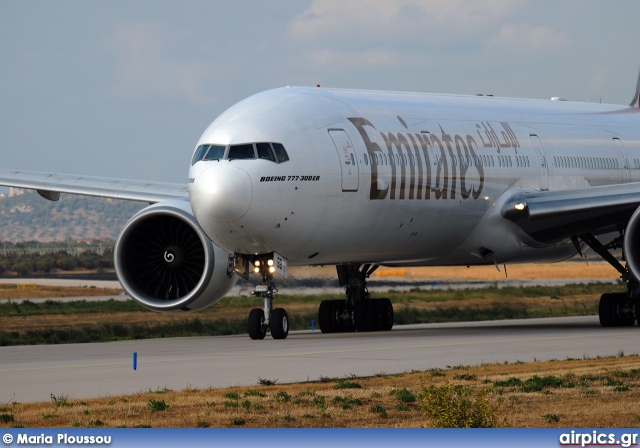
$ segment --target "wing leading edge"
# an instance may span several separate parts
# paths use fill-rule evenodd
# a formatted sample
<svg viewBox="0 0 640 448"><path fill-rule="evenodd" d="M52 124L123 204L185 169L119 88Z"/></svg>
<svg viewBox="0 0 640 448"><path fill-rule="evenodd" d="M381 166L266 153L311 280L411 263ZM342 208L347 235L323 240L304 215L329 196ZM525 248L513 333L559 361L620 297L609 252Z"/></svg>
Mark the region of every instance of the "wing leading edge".
<svg viewBox="0 0 640 448"><path fill-rule="evenodd" d="M552 242L582 234L591 233L626 224L640 204L640 182L587 188L587 189L544 192L529 192L515 194L505 203L501 211L503 217L514 222L533 238L541 242Z"/></svg>
<svg viewBox="0 0 640 448"><path fill-rule="evenodd" d="M65 193L144 202L155 203L173 199L188 197L188 189L186 185L169 183L154 182L109 178L36 172L13 170L0 170L0 185L5 186L37 190L44 197L51 200L57 200L59 193Z"/></svg>

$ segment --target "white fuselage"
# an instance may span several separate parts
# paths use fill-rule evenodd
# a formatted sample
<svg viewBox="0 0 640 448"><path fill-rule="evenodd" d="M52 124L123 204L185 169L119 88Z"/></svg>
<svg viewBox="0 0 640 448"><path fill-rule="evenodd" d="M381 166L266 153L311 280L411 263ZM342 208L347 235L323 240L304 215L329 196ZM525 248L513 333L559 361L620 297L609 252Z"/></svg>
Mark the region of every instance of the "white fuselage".
<svg viewBox="0 0 640 448"><path fill-rule="evenodd" d="M552 101L304 88L282 88L261 93L238 103L215 120L203 134L198 144L232 145L265 142L282 143L290 159L282 164L260 159L201 160L191 166L189 177L190 202L199 225L216 244L231 253L262 254L275 251L287 258L292 265L356 263L435 265L461 265L563 260L575 254L575 247L568 240L546 245L533 240L499 214L503 202L519 190L526 191L577 189L640 180L640 116L635 109L620 106Z"/></svg>

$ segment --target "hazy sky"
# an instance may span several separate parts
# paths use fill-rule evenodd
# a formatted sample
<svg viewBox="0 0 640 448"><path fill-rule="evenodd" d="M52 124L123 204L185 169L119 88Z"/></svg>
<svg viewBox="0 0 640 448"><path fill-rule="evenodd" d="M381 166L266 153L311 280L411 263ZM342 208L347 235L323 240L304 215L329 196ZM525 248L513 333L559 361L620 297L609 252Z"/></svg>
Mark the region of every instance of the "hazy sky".
<svg viewBox="0 0 640 448"><path fill-rule="evenodd" d="M263 90L288 85L317 85L336 87L470 94L480 93L531 98L559 96L578 101L599 101L623 104L631 102L640 66L640 1L391 0L170 1L26 1L0 0L0 167L43 171L182 182L186 180L190 156L201 133L218 114L243 98Z"/></svg>

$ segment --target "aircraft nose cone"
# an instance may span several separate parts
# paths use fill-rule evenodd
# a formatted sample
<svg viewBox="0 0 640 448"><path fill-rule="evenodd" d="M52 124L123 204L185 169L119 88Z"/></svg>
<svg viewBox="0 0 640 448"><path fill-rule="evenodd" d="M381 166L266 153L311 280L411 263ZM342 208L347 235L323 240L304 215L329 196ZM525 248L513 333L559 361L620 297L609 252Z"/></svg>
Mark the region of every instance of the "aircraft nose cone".
<svg viewBox="0 0 640 448"><path fill-rule="evenodd" d="M195 179L195 193L192 197L192 206L197 218L200 214L213 222L226 223L238 220L248 211L252 198L252 187L251 180L247 172L228 163L220 163L201 172Z"/></svg>

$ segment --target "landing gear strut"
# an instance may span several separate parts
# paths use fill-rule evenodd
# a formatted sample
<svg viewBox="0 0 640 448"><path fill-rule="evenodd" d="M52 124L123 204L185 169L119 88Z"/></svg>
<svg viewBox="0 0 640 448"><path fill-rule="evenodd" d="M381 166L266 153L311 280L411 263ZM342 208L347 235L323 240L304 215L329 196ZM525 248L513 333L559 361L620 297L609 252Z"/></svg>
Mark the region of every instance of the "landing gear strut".
<svg viewBox="0 0 640 448"><path fill-rule="evenodd" d="M360 332L371 331L390 331L393 325L393 306L388 298L372 299L366 287L366 279L379 267L375 265L345 264L336 266L340 285L345 287L346 299L321 301L318 315L319 327L323 333L346 332L356 331Z"/></svg>
<svg viewBox="0 0 640 448"><path fill-rule="evenodd" d="M622 247L622 242L624 238L623 230L621 228L620 235L607 245L603 245L593 234L585 234L579 235L579 239L581 240L616 269L621 275L622 281L626 283L628 291L624 293L608 293L601 296L599 304L599 318L601 326L605 327L622 326L632 326L637 320L640 326L640 285L632 278L627 267L623 266L609 251ZM574 237L573 242L579 248L578 239Z"/></svg>
<svg viewBox="0 0 640 448"><path fill-rule="evenodd" d="M273 262L271 258L267 258L261 259L257 258L253 261L257 271L261 276L261 284L256 286L255 290L252 293L253 296L264 298L264 309L256 308L250 311L248 319L248 329L250 338L254 340L260 340L265 338L267 329L270 329L271 334L274 339L285 339L288 335L289 330L288 315L285 309L281 308L277 308L273 309L273 297L277 290L274 283L272 265L268 264Z"/></svg>

